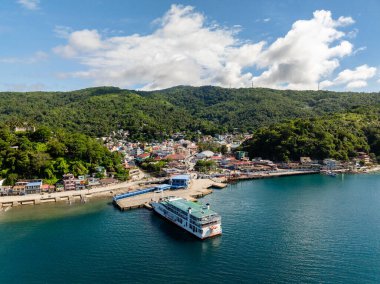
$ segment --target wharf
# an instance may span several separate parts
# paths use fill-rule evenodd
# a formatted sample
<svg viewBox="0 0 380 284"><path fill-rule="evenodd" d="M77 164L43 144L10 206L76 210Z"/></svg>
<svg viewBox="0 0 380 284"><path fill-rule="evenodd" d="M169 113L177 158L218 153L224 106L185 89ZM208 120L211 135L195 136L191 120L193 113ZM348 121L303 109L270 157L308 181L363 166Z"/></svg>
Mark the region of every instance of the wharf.
<svg viewBox="0 0 380 284"><path fill-rule="evenodd" d="M59 202L64 201L69 202L77 200L86 201L90 197L97 196L101 196L112 197L115 192L125 192L129 191L135 187L143 185L148 185L154 183L160 183L166 180L161 178L159 179L153 179L141 181L135 181L121 182L116 184L88 189L81 190L67 191L47 193L40 193L23 195L11 196L4 196L0 197L0 208L12 207L22 205L37 205L49 202Z"/></svg>
<svg viewBox="0 0 380 284"><path fill-rule="evenodd" d="M241 175L227 178L227 182L231 182L243 180L262 179L266 178L281 177L299 175L319 174L321 172L319 171L290 171L286 170L282 171L281 170L279 171L263 173Z"/></svg>
<svg viewBox="0 0 380 284"><path fill-rule="evenodd" d="M177 196L189 200L195 201L197 199L213 192L209 187L216 183L208 179L202 180L192 180L190 185L188 189L168 190L159 193L151 192L135 196L122 199L116 201L115 204L120 210L124 211L133 209L138 208L146 208L151 209L149 203L153 201L157 201L161 197L173 196Z"/></svg>

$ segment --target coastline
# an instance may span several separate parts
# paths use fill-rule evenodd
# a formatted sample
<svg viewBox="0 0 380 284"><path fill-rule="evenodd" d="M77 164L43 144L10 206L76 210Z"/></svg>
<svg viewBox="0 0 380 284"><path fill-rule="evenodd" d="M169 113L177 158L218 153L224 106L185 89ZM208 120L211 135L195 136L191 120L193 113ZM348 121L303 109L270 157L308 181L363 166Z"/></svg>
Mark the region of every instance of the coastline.
<svg viewBox="0 0 380 284"><path fill-rule="evenodd" d="M69 191L46 193L32 194L20 196L0 196L0 210L5 210L9 207L24 205L37 205L52 202L66 202L77 201L86 202L89 198L106 197L110 198L117 194L129 192L148 185L149 184L156 184L166 180L163 178L158 179L141 180L133 181L128 181L96 188L73 191ZM233 177L197 179L192 179L188 189L174 190L164 192L164 196L170 195L174 194L190 200L195 200L213 192L211 188L223 188L232 183L244 180L271 178L296 175L317 174L320 172L314 171L294 171L285 170L281 171L271 172L241 175ZM147 193L140 196L132 197L117 204L121 210L126 210L135 208L148 207L149 202L155 197L155 193ZM360 174L380 172L380 165L361 172L355 172Z"/></svg>

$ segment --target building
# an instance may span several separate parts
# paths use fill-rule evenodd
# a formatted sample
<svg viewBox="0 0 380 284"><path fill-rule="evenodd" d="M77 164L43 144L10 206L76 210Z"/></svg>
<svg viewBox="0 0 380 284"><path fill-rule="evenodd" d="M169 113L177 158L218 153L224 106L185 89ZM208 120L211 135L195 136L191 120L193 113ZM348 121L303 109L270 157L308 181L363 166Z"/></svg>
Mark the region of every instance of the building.
<svg viewBox="0 0 380 284"><path fill-rule="evenodd" d="M40 193L42 188L42 180L33 180L35 181L28 182L25 187L25 193L27 194Z"/></svg>
<svg viewBox="0 0 380 284"><path fill-rule="evenodd" d="M177 175L170 178L170 182L171 186L173 189L186 188L189 186L190 180L190 176L188 175Z"/></svg>
<svg viewBox="0 0 380 284"><path fill-rule="evenodd" d="M214 154L212 151L207 150L205 151L204 151L196 155L197 158L202 159L210 158L215 155Z"/></svg>
<svg viewBox="0 0 380 284"><path fill-rule="evenodd" d="M303 164L311 164L312 162L312 161L310 157L300 157L300 163Z"/></svg>
<svg viewBox="0 0 380 284"><path fill-rule="evenodd" d="M337 161L333 159L324 159L323 162L324 165L326 166L327 170L333 170L337 169L340 165L341 164Z"/></svg>
<svg viewBox="0 0 380 284"><path fill-rule="evenodd" d="M75 190L76 188L76 184L75 179L73 174L68 173L68 174L63 175L63 181L64 189L65 191L70 190Z"/></svg>
<svg viewBox="0 0 380 284"><path fill-rule="evenodd" d="M363 152L359 152L357 153L358 155L358 159L365 165L367 165L371 163L371 161L370 157L367 153Z"/></svg>
<svg viewBox="0 0 380 284"><path fill-rule="evenodd" d="M243 151L236 151L235 154L236 159L241 160L247 156L248 154L247 152Z"/></svg>

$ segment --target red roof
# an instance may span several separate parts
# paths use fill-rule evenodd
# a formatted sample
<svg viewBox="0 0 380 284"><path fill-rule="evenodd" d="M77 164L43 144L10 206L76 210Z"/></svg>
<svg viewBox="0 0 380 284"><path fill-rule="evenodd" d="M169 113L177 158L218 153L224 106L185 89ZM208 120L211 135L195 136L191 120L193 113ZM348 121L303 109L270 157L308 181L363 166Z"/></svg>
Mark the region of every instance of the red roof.
<svg viewBox="0 0 380 284"><path fill-rule="evenodd" d="M223 158L219 156L214 156L210 158L213 160L220 160Z"/></svg>
<svg viewBox="0 0 380 284"><path fill-rule="evenodd" d="M144 153L139 155L136 157L142 158L146 158L150 156L150 154L148 153Z"/></svg>
<svg viewBox="0 0 380 284"><path fill-rule="evenodd" d="M164 158L166 159L173 160L185 160L185 157L183 155L179 154L170 154L172 155L168 155Z"/></svg>

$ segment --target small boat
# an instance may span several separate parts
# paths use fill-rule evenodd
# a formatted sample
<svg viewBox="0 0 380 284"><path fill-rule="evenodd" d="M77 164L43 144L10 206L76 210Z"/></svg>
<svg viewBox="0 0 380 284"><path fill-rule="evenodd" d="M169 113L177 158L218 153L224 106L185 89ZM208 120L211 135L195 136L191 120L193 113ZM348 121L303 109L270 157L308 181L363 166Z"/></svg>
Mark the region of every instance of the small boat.
<svg viewBox="0 0 380 284"><path fill-rule="evenodd" d="M328 171L327 173L326 171L326 175L333 177L336 177L337 175L338 174L332 171Z"/></svg>

